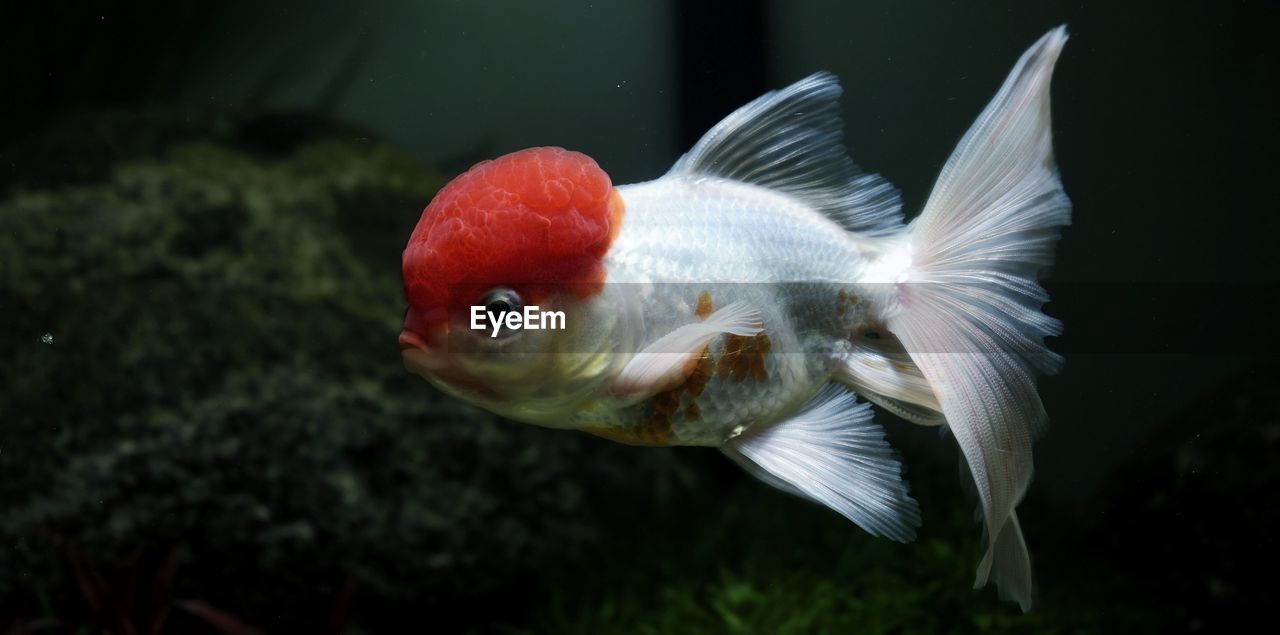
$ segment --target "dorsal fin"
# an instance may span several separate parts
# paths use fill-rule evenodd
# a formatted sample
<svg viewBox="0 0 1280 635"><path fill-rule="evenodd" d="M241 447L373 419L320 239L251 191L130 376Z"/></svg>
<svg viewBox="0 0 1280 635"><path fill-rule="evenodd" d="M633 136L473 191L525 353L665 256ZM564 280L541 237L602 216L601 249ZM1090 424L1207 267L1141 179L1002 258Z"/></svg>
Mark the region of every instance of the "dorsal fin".
<svg viewBox="0 0 1280 635"><path fill-rule="evenodd" d="M735 111L707 132L692 149L675 164L669 174L704 175L750 183L787 193L816 208L850 231L869 236L888 234L902 227L901 201L897 189L879 175L863 173L848 155L843 145L843 125L837 103L842 90L835 76L827 72L818 72L783 89L767 93Z"/></svg>

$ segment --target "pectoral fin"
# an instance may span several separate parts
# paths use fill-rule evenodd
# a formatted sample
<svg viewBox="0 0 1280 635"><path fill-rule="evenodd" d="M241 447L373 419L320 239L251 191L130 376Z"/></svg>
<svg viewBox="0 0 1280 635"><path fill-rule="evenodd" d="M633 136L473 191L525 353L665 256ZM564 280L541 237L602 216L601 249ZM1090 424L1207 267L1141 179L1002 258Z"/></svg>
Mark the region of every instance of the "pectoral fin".
<svg viewBox="0 0 1280 635"><path fill-rule="evenodd" d="M681 326L653 342L634 355L614 381L613 390L616 394L631 397L647 397L673 388L683 382L695 368L697 358L715 337L726 333L746 337L753 336L763 331L763 323L759 312L740 302L734 302L719 309L702 321Z"/></svg>

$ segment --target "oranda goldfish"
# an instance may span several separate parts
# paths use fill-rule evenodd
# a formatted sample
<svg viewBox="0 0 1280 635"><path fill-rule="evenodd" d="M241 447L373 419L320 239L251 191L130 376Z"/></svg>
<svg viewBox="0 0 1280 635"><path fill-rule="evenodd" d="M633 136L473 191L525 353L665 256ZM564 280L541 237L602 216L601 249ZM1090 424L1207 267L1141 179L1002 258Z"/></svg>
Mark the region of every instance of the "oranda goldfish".
<svg viewBox="0 0 1280 635"><path fill-rule="evenodd" d="M994 578L1003 597L1030 608L1032 585L1030 558L1015 511L1032 477L1032 441L1046 423L1034 379L1062 365L1042 340L1060 332L1060 323L1040 310L1048 297L1036 280L1071 212L1052 155L1049 80L1068 35L1061 26L1045 35L1021 57L999 91L958 144L919 215L905 224L898 191L883 178L859 170L843 147L836 77L821 72L746 104L715 126L661 178L617 188L595 161L582 154L552 147L531 148L478 164L446 185L426 207L403 253L403 278L408 307L400 343L405 364L444 392L510 418L547 427L579 429L629 444L714 446L771 485L828 506L872 534L908 542L921 516L870 404L917 424L948 427L961 449L981 498L987 546L976 576L976 587ZM540 312L550 312L550 328L527 328Z"/></svg>

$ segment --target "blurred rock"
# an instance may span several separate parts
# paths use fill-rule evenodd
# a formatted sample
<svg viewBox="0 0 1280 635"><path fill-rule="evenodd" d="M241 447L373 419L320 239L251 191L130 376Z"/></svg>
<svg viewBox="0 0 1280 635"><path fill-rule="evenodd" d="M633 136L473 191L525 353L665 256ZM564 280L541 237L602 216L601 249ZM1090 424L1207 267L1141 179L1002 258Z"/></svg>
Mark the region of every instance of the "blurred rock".
<svg viewBox="0 0 1280 635"><path fill-rule="evenodd" d="M115 113L103 119L84 117L59 127L8 182L10 194L0 202L0 382L0 545L0 599L16 591L44 594L70 588L58 545L71 541L99 563L111 564L138 550L181 546L178 582L182 592L254 618L291 622L349 579L370 602L416 597L417 606L473 596L566 557L598 534L599 520L618 511L609 504L672 475L670 456L505 422L441 397L401 367L396 339L403 311L399 275L400 248L442 178L394 150L334 124L245 113L217 113L197 119Z"/></svg>

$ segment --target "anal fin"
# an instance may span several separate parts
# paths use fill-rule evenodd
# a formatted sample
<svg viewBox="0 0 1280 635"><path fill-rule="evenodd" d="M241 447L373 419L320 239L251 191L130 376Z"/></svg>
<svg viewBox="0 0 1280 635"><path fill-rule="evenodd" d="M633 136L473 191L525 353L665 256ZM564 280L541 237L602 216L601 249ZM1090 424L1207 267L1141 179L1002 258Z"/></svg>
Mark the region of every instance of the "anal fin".
<svg viewBox="0 0 1280 635"><path fill-rule="evenodd" d="M946 420L934 391L921 370L895 337L876 340L854 338L854 348L837 360L833 369L833 378L851 388L859 395L895 415L917 424L933 426L946 424Z"/></svg>

